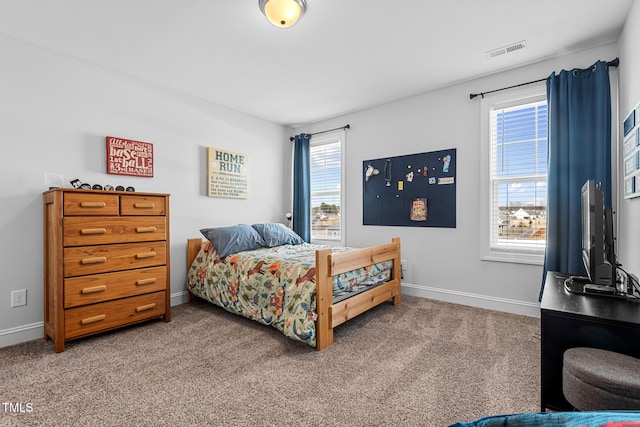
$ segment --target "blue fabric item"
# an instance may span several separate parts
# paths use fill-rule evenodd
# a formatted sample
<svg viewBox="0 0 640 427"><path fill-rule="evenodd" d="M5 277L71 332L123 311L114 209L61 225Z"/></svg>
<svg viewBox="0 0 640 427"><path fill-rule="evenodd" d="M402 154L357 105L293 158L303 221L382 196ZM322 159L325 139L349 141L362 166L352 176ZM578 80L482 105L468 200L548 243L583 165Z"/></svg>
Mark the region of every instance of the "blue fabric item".
<svg viewBox="0 0 640 427"><path fill-rule="evenodd" d="M252 226L244 224L232 226L200 229L200 231L212 244L216 250L220 258L224 257L228 255L243 251L251 250L266 246L264 241L258 232Z"/></svg>
<svg viewBox="0 0 640 427"><path fill-rule="evenodd" d="M286 245L298 245L304 243L301 237L292 230L283 224L279 223L264 223L260 224L253 224L252 226L260 235L264 239L265 246L272 247Z"/></svg>
<svg viewBox="0 0 640 427"><path fill-rule="evenodd" d="M640 411L607 411L577 412L561 412L529 413L505 415L491 416L483 418L470 422L459 422L448 427L554 427L558 426L569 427L599 427L601 426L614 427L618 425L627 427L636 426L640 426Z"/></svg>
<svg viewBox="0 0 640 427"><path fill-rule="evenodd" d="M581 188L588 179L594 179L596 184L601 183L605 196L605 205L611 206L611 108L608 63L599 61L587 69L562 70L558 76L553 72L547 81L548 119L548 185L546 245L545 261L539 300L541 300L547 271L557 271L570 274L585 275L582 259L581 207Z"/></svg>
<svg viewBox="0 0 640 427"><path fill-rule="evenodd" d="M293 177L293 230L306 242L310 242L311 235L310 230L310 142L311 136L306 134L299 134L294 137L294 154Z"/></svg>

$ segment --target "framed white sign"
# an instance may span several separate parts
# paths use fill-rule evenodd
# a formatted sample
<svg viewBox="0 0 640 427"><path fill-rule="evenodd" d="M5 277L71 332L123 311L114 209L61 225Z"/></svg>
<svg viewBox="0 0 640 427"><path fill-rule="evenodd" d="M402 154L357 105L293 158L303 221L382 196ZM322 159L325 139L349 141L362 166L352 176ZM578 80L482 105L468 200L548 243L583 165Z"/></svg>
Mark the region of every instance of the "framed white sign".
<svg viewBox="0 0 640 427"><path fill-rule="evenodd" d="M208 167L208 197L219 197L245 199L248 198L248 157L242 154L216 148L209 147L207 155Z"/></svg>

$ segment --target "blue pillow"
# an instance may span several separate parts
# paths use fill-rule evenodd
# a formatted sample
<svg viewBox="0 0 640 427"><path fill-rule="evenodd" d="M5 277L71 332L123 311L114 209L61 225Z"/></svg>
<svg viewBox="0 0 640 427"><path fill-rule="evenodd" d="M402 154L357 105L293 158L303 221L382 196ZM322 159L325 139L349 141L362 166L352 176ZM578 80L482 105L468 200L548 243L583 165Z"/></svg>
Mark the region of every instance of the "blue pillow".
<svg viewBox="0 0 640 427"><path fill-rule="evenodd" d="M293 245L298 245L304 243L301 237L291 229L280 223L263 223L261 224L253 224L253 228L260 234L267 247L272 247L290 244Z"/></svg>
<svg viewBox="0 0 640 427"><path fill-rule="evenodd" d="M264 241L254 228L246 224L239 224L234 226L210 228L201 229L200 231L212 244L215 248L220 258L243 251L251 250L266 246Z"/></svg>

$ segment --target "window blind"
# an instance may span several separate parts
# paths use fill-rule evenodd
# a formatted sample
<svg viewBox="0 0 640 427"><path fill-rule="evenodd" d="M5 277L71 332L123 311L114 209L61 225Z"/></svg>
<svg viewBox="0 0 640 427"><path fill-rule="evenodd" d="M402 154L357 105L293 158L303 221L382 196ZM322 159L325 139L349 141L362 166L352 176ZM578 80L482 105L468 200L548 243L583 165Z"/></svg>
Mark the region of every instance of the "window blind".
<svg viewBox="0 0 640 427"><path fill-rule="evenodd" d="M544 249L546 240L547 190L547 104L545 100L492 109L490 113L491 122L490 129L491 150L490 161L490 202L491 246L495 249L524 249L539 250Z"/></svg>

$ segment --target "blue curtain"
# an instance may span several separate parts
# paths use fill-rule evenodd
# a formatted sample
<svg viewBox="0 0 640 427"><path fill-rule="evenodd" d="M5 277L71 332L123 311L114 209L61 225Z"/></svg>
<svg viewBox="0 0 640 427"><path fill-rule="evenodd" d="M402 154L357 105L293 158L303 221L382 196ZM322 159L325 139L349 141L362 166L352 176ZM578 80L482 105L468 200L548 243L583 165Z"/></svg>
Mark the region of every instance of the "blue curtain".
<svg viewBox="0 0 640 427"><path fill-rule="evenodd" d="M294 137L293 191L293 229L305 242L310 242L310 147L310 135L304 134L299 134Z"/></svg>
<svg viewBox="0 0 640 427"><path fill-rule="evenodd" d="M618 64L599 61L587 69L562 70L558 75L552 73L547 80L548 118L548 177L547 236L544 270L539 298L541 299L547 271L557 271L572 274L585 275L581 254L581 187L589 179L594 179L596 183L601 183L605 196L605 204L611 207L611 108L608 66Z"/></svg>

